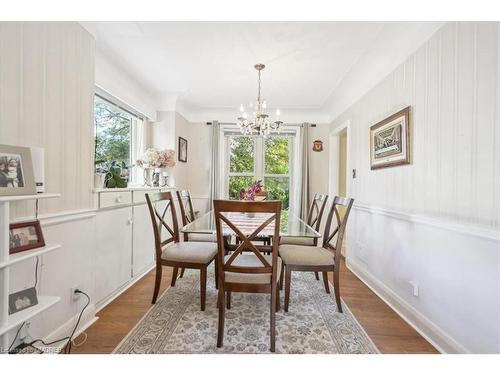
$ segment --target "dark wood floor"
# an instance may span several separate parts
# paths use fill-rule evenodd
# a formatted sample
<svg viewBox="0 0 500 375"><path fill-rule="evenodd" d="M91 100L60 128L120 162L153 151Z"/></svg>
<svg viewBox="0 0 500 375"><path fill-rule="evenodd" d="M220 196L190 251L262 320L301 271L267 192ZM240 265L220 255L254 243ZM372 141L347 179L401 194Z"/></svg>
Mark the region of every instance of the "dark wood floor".
<svg viewBox="0 0 500 375"><path fill-rule="evenodd" d="M383 353L437 353L436 349L424 339L392 310L350 271L342 263L341 272L341 288L342 298L378 348ZM114 349L136 324L151 306L151 299L154 280L154 272L153 270L98 313L99 320L86 330L88 336L86 341L81 347L73 347L72 353L111 353ZM160 294L170 285L171 269L164 270ZM318 283L318 287L322 287L322 283Z"/></svg>

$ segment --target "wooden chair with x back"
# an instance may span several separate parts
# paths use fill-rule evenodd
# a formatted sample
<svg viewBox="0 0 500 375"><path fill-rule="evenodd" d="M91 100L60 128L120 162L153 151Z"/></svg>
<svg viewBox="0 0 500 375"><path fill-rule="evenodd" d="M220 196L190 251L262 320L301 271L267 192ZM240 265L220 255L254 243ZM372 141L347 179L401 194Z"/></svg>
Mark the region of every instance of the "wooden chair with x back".
<svg viewBox="0 0 500 375"><path fill-rule="evenodd" d="M284 264L285 270L285 312L288 311L290 295L291 279L291 274L293 271L322 272L326 292L330 293L328 281L328 272L334 272L334 284L335 298L339 312L343 312L340 299L340 286L339 282L340 270L340 259L343 239L348 218L354 200L350 198L345 198L336 196L333 200L324 229L322 247L317 247L287 244L280 246L279 252ZM345 212L342 218L338 209L341 206L345 207ZM332 225L335 216L336 226L332 229ZM331 244L335 241L335 245Z"/></svg>
<svg viewBox="0 0 500 375"><path fill-rule="evenodd" d="M200 269L200 291L201 309L203 312L205 308L206 290L207 268L217 254L217 247L215 243L201 242L179 242L179 231L175 207L171 192L162 192L164 193L145 194L152 222L155 241L156 265L156 276L152 303L155 304L158 296L162 274L162 266L169 266L173 267L171 286L175 286L176 281L179 268L194 269ZM168 225L166 215L169 210L171 213L172 226ZM162 229L166 229L169 235L167 239L162 240ZM166 204L161 210L159 209L162 204Z"/></svg>
<svg viewBox="0 0 500 375"><path fill-rule="evenodd" d="M217 347L222 347L223 343L225 311L226 306L230 310L231 298L231 292L266 293L271 295L270 312L270 351L275 352L275 313L279 307L279 289L277 285L281 268L281 260L278 255L278 247L277 240L272 246L271 255L263 255L252 241L259 237L271 235L278 239L280 221L281 201L246 202L214 200L214 209L218 246L217 258L219 273L219 296L218 301L219 313ZM229 256L225 254L224 236L234 234L241 242ZM249 227L237 218L248 213L254 217L252 221L257 223ZM223 301L227 298L226 304Z"/></svg>

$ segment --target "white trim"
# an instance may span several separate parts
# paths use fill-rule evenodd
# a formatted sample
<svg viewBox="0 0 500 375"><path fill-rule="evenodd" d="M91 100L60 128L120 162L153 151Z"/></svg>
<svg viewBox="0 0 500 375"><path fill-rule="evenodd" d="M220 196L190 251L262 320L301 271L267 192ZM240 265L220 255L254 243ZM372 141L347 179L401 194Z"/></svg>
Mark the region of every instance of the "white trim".
<svg viewBox="0 0 500 375"><path fill-rule="evenodd" d="M443 331L428 318L410 305L374 276L368 271L350 258L346 258L346 267L407 323L413 328L441 353L469 353L471 352Z"/></svg>
<svg viewBox="0 0 500 375"><path fill-rule="evenodd" d="M417 224L429 225L441 229L451 231L462 234L498 242L500 241L500 228L489 227L481 226L477 224L463 224L455 221L414 214L400 210L388 209L357 202L352 206L356 210L363 211L368 213L381 215Z"/></svg>
<svg viewBox="0 0 500 375"><path fill-rule="evenodd" d="M351 191L349 174L350 168L350 159L349 155L351 139L350 120L347 120L337 127L330 131L329 136L330 149L329 158L329 178L328 182L329 184L328 188L329 196L332 197L339 195L338 189L339 173L338 169L339 161L339 141L340 135L344 130L347 132L346 155L346 173L345 177L346 185L346 196L349 196Z"/></svg>

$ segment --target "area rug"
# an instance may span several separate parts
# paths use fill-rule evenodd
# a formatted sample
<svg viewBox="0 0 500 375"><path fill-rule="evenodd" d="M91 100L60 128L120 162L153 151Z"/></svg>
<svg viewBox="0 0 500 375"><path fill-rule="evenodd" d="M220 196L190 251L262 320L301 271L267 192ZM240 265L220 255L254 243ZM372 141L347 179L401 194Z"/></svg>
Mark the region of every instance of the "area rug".
<svg viewBox="0 0 500 375"><path fill-rule="evenodd" d="M224 342L223 348L216 348L218 312L216 307L217 291L214 284L213 269L208 274L206 311L200 311L199 290L199 271L186 270L184 277L178 280L175 287L169 287L153 306L113 352L121 354L144 354L191 353L195 354L214 353L269 353L269 295L233 293L231 309L226 311ZM276 315L276 353L341 354L363 354L378 353L377 349L343 301L342 305L344 313L338 313L332 289L332 294L326 294L322 281L316 280L313 273L295 272L292 276L291 298L288 314L283 311L283 291L281 295L281 309Z"/></svg>

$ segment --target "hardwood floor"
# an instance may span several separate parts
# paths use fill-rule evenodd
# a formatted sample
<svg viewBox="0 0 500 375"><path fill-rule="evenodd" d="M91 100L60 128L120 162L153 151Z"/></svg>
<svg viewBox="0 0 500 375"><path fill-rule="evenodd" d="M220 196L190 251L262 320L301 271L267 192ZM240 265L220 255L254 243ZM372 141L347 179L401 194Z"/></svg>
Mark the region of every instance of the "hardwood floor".
<svg viewBox="0 0 500 375"><path fill-rule="evenodd" d="M436 349L424 339L392 310L350 271L342 263L341 272L341 288L342 298L378 348L381 353L437 353ZM146 275L124 293L98 313L99 320L86 330L87 340L81 347L73 347L72 353L111 353L114 349L150 308L154 282L154 270ZM171 269L165 266L159 296L170 285ZM318 287L323 288L322 282L318 281ZM80 337L74 341L79 342Z"/></svg>

